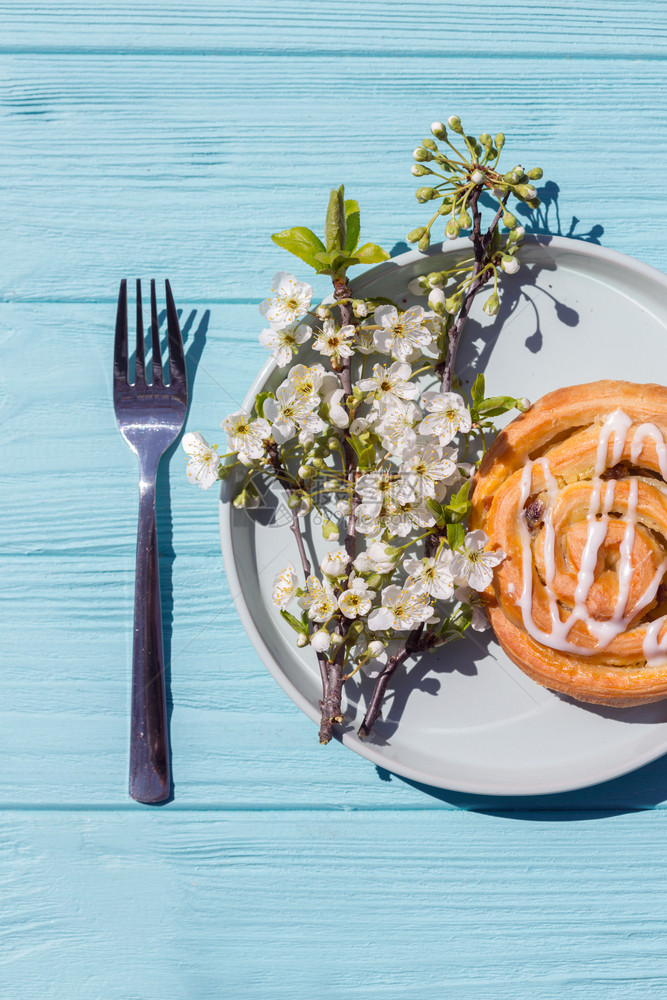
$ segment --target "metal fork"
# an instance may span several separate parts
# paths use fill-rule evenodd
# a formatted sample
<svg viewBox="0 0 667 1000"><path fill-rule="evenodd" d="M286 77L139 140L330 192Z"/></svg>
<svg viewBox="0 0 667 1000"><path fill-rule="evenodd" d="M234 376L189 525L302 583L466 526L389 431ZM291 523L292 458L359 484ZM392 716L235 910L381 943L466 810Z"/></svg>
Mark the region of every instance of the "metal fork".
<svg viewBox="0 0 667 1000"><path fill-rule="evenodd" d="M159 334L155 281L151 280L152 385L146 382L143 321L140 280L136 281L136 358L134 384L128 381L128 332L127 283L125 278L121 283L118 301L114 358L114 408L121 434L138 457L140 473L140 494L136 560L129 793L137 801L149 803L162 801L170 796L169 735L167 723L156 518L156 477L160 458L182 431L187 405L187 383L183 347L176 309L169 282L165 281L169 360L169 384L164 383Z"/></svg>

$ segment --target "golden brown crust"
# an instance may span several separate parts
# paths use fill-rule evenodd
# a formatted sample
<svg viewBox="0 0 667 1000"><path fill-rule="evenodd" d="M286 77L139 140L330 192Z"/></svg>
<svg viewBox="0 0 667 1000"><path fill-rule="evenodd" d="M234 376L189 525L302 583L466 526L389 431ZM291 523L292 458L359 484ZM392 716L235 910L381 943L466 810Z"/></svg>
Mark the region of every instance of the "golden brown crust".
<svg viewBox="0 0 667 1000"><path fill-rule="evenodd" d="M495 572L493 583L485 595L489 617L501 647L517 665L540 684L586 702L625 707L667 698L667 656L657 665L647 665L644 649L648 623L667 615L667 587L659 587L648 602L643 597L665 573L667 552L667 486L663 480L665 454L661 473L661 435L667 442L667 387L608 380L560 389L543 397L505 429L490 448L474 481L470 527L484 529L493 548L502 549L507 556ZM615 479L604 537L597 552L594 577L585 599L586 620L574 618L566 634L566 649L553 648L530 633L552 637L554 611L564 623L572 612L589 530L591 501L596 485L603 494L606 488L594 474L602 425L619 408L632 421L621 452L614 456L615 435L609 435L605 478ZM636 518L630 558L631 575L624 607L625 629L604 644L590 629L613 618L619 602L619 557L628 521ZM639 454L633 453L631 438L639 425L648 423L658 428L658 440L645 436ZM524 553L529 552L530 611L519 605L524 586ZM522 470L532 462L528 499L522 492ZM555 547L546 542L545 521L555 532ZM657 633L660 641L667 636L667 617Z"/></svg>

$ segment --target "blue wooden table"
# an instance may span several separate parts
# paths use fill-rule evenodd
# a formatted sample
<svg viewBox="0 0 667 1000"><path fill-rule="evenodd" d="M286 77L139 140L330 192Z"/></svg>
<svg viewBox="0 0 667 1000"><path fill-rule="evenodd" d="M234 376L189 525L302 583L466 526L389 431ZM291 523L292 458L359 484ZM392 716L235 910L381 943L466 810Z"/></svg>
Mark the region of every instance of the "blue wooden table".
<svg viewBox="0 0 667 1000"><path fill-rule="evenodd" d="M277 687L252 649L233 608L218 552L216 499L187 485L182 452L174 449L162 466L159 523L164 615L170 678L175 798L163 808L141 807L126 797L136 495L135 461L116 429L111 403L111 338L120 277L170 277L185 329L192 400L187 427L214 438L219 421L240 403L262 360L257 305L287 260L267 236L293 224L319 225L329 188L340 183L361 202L365 237L400 250L406 232L423 221L410 173L411 151L434 119L458 112L470 130L506 131L508 161L543 165L549 186L539 229L594 240L665 269L667 114L667 4L662 0L562 0L543 9L524 0L492 6L398 0L195 2L20 2L0 3L0 168L3 186L0 285L3 615L0 717L0 996L14 1000L218 1000L345 1000L419 1000L589 997L622 1000L667 996L667 759L593 789L525 800L483 799L421 787L381 771L335 743L322 749L313 726Z"/></svg>

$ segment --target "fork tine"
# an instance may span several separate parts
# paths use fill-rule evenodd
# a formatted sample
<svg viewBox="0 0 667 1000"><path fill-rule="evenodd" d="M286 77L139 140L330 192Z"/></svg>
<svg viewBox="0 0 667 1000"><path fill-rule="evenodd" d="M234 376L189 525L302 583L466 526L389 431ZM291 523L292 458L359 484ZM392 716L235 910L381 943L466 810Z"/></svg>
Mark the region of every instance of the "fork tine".
<svg viewBox="0 0 667 1000"><path fill-rule="evenodd" d="M135 365L135 384L145 385L145 348L143 318L141 291L141 282L138 278L136 281L136 342Z"/></svg>
<svg viewBox="0 0 667 1000"><path fill-rule="evenodd" d="M153 385L163 385L163 375L161 355L158 318L155 280L151 278L151 323L152 357Z"/></svg>
<svg viewBox="0 0 667 1000"><path fill-rule="evenodd" d="M122 278L118 298L114 352L114 385L128 385L128 327L127 304L127 280Z"/></svg>
<svg viewBox="0 0 667 1000"><path fill-rule="evenodd" d="M168 332L170 384L186 382L186 370L182 338L176 309L169 281L165 279L166 304Z"/></svg>

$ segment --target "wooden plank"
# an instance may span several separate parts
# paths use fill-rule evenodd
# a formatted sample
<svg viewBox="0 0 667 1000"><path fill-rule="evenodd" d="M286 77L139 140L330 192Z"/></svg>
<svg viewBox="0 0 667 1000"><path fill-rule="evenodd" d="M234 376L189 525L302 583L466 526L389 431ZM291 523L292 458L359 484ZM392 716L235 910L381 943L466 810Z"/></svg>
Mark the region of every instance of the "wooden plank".
<svg viewBox="0 0 667 1000"><path fill-rule="evenodd" d="M377 52L424 55L497 54L515 57L519 54L563 55L569 58L573 53L628 55L645 59L665 54L667 29L665 0L657 0L649 8L641 2L560 0L536 14L534 5L524 0L485 7L482 18L474 15L465 0L452 0L442 12L425 0L395 2L340 0L334 11L324 0L288 0L277 7L266 0L237 3L196 2L186 5L143 0L139 3L116 2L110 7L77 0L64 6L56 0L29 4L0 3L0 22L3 26L3 50L162 52L214 51L221 52L316 52L335 58L342 51L363 53L364 58L372 60Z"/></svg>
<svg viewBox="0 0 667 1000"><path fill-rule="evenodd" d="M117 432L111 404L111 348L114 308L111 304L13 304L0 307L4 369L2 375L4 464L0 522L1 586L3 593L3 670L0 674L2 772L0 802L17 806L45 803L126 807L129 677L137 489L135 460ZM171 668L172 716L176 810L194 805L223 809L244 807L431 808L551 809L662 806L667 786L667 759L597 789L530 801L485 799L427 789L383 773L340 746L319 747L314 726L277 687L251 647L234 610L219 556L216 491L204 493L186 483L183 452L177 447L162 478L159 526L162 557L164 615ZM254 304L213 307L202 338L203 311L181 300L193 398L187 425L213 440L221 418L239 402L267 353L256 341L260 317Z"/></svg>
<svg viewBox="0 0 667 1000"><path fill-rule="evenodd" d="M636 136L650 137L651 163L660 163L667 153L666 64L662 62L522 59L520 72L495 56L471 61L460 55L438 61L419 56L404 62L380 54L370 61L343 54L336 61L336 87L331 87L331 62L316 56L94 56L4 56L1 69L4 178L8 191L2 222L12 241L0 278L0 295L7 300L113 300L121 275L168 274L181 295L201 304L233 299L257 301L263 297L276 270L291 266L291 259L269 241L270 233L299 222L320 228L330 185L342 182L362 203L363 235L400 251L406 233L426 217L425 208L414 203L411 152L433 118L457 111L471 130L503 128L508 137L505 163L542 164L547 178L560 187L547 189L549 208L533 221L538 230L601 239L607 246L631 252L660 267L666 206L660 171L640 166ZM631 128L618 113L624 107L632 107Z"/></svg>
<svg viewBox="0 0 667 1000"><path fill-rule="evenodd" d="M211 1000L226 997L260 1000L276 996L310 1000L324 989L328 996L431 1000L443 998L513 1000L518 994L548 1000L577 995L632 1000L663 996L666 979L667 857L664 814L610 815L592 820L568 813L558 822L528 814L522 819L461 813L447 816L404 813L179 813L137 807L132 813L51 810L0 815L0 877L4 904L1 917L3 996L10 1000L39 996L47 1000L159 1000L166 995Z"/></svg>

